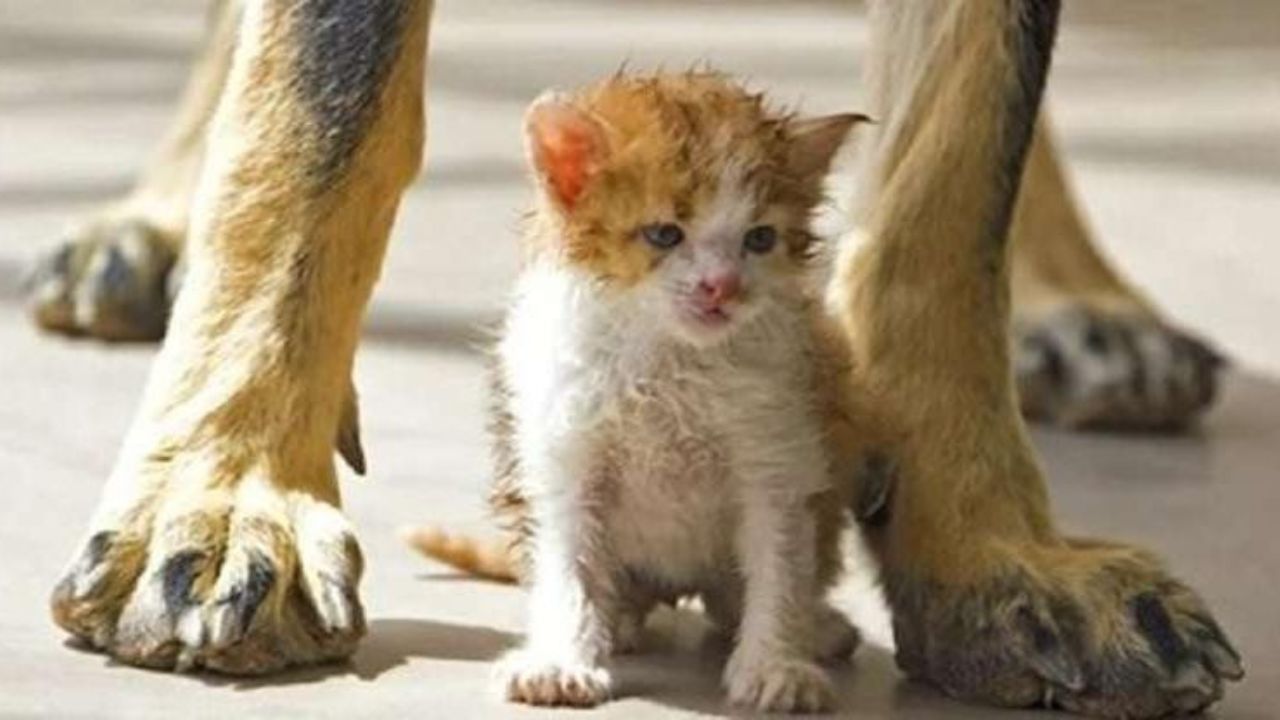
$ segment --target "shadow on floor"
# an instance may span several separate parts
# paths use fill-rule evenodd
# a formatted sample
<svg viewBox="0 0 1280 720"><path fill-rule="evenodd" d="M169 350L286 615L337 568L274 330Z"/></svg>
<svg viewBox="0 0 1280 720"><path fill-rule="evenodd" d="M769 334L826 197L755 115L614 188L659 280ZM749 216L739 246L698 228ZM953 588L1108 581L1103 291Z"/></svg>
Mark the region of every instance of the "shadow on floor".
<svg viewBox="0 0 1280 720"><path fill-rule="evenodd" d="M352 670L361 680L373 680L387 671L403 665L415 658L461 661L487 662L497 658L504 650L518 643L518 636L490 628L415 619L390 618L373 620L369 626L369 633L351 662Z"/></svg>
<svg viewBox="0 0 1280 720"><path fill-rule="evenodd" d="M400 618L383 618L370 621L367 634L354 656L347 662L296 670L267 678L237 679L214 676L200 676L201 680L212 685L228 685L242 691L278 686L317 683L339 676L352 675L364 681L373 681L385 673L416 659L486 662L495 659L503 650L517 643L517 636L489 628L418 619Z"/></svg>
<svg viewBox="0 0 1280 720"><path fill-rule="evenodd" d="M355 655L348 661L297 669L264 677L239 678L207 673L198 673L187 676L206 685L244 691L320 683L343 676L353 676L364 681L372 681L389 671L405 665L414 659L485 662L491 661L518 642L518 636L489 628L418 619L398 618L370 620L367 633ZM67 648L82 652L96 652L73 640L65 642ZM106 659L107 666L125 666L116 660Z"/></svg>

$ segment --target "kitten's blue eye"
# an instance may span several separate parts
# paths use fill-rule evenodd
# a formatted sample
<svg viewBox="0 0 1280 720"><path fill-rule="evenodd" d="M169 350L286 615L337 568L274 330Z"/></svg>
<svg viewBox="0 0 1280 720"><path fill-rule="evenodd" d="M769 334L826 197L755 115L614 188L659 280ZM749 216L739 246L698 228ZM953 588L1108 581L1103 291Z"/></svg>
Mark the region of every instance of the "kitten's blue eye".
<svg viewBox="0 0 1280 720"><path fill-rule="evenodd" d="M746 250L758 254L764 254L770 252L777 243L777 232L774 227L766 225L754 227L747 231L743 238L743 243Z"/></svg>
<svg viewBox="0 0 1280 720"><path fill-rule="evenodd" d="M640 232L645 241L658 249L670 249L681 243L684 239L684 232L679 225L672 223L654 223L640 227Z"/></svg>

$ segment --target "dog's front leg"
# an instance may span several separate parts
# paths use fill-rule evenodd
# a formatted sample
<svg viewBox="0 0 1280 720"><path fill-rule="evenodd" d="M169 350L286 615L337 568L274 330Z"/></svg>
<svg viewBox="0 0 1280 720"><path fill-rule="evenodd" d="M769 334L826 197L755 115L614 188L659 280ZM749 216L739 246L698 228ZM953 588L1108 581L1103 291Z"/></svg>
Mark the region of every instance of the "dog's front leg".
<svg viewBox="0 0 1280 720"><path fill-rule="evenodd" d="M90 525L87 540L51 599L54 618L64 629L125 662L161 668L202 667L232 673L258 673L351 655L365 627L356 589L362 570L358 543L340 508L332 451L349 394L349 379L363 311L377 276L401 192L418 169L423 135L422 95L430 0L375 0L353 9L323 0L246 2L226 91L212 125L191 228L189 274L135 421Z"/></svg>
<svg viewBox="0 0 1280 720"><path fill-rule="evenodd" d="M1008 226L1025 156L1032 134L1056 25L1058 3L1045 0L922 0L906 4L887 0L872 7L878 47L871 66L882 119L878 140L867 155L859 219L868 241L861 251L844 246L829 297L853 344L856 378L902 431L891 450L896 476L867 533L880 558L894 619L898 664L911 676L931 681L951 695L1002 705L1049 705L1109 717L1142 718L1202 710L1222 695L1224 680L1241 677L1240 660L1199 596L1175 578L1151 554L1118 544L1066 538L1054 525L1042 476L1019 416L1010 363Z"/></svg>

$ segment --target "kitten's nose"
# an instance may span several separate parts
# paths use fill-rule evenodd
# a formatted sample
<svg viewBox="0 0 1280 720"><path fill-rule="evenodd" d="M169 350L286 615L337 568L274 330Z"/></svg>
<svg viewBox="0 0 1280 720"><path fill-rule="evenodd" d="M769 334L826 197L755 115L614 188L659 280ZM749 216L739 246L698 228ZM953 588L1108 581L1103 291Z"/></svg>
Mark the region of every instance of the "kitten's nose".
<svg viewBox="0 0 1280 720"><path fill-rule="evenodd" d="M741 290L741 276L737 273L720 273L713 275L708 275L699 282L698 289L699 298L712 307L718 307L736 298Z"/></svg>

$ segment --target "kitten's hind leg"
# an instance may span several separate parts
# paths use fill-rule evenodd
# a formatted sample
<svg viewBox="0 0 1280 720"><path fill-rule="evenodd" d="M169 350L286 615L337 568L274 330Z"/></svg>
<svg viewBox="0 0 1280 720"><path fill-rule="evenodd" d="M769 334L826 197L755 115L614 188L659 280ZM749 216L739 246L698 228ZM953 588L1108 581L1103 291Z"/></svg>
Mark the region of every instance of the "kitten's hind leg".
<svg viewBox="0 0 1280 720"><path fill-rule="evenodd" d="M848 659L861 643L861 635L857 629L842 612L826 602L821 602L816 612L816 633L815 656L821 663L834 663Z"/></svg>
<svg viewBox="0 0 1280 720"><path fill-rule="evenodd" d="M731 642L736 635L742 619L743 607L743 586L740 579L733 577L703 589L700 596L705 614L712 626L712 633L719 639Z"/></svg>
<svg viewBox="0 0 1280 720"><path fill-rule="evenodd" d="M633 654L639 650L644 627L648 614L648 610L643 611L633 608L620 611L616 619L613 634L613 653L619 655Z"/></svg>
<svg viewBox="0 0 1280 720"><path fill-rule="evenodd" d="M674 601L664 599L664 594L640 581L632 581L622 584L618 589L611 640L611 652L616 655L632 654L639 650L647 619L660 602L666 602L674 606Z"/></svg>

